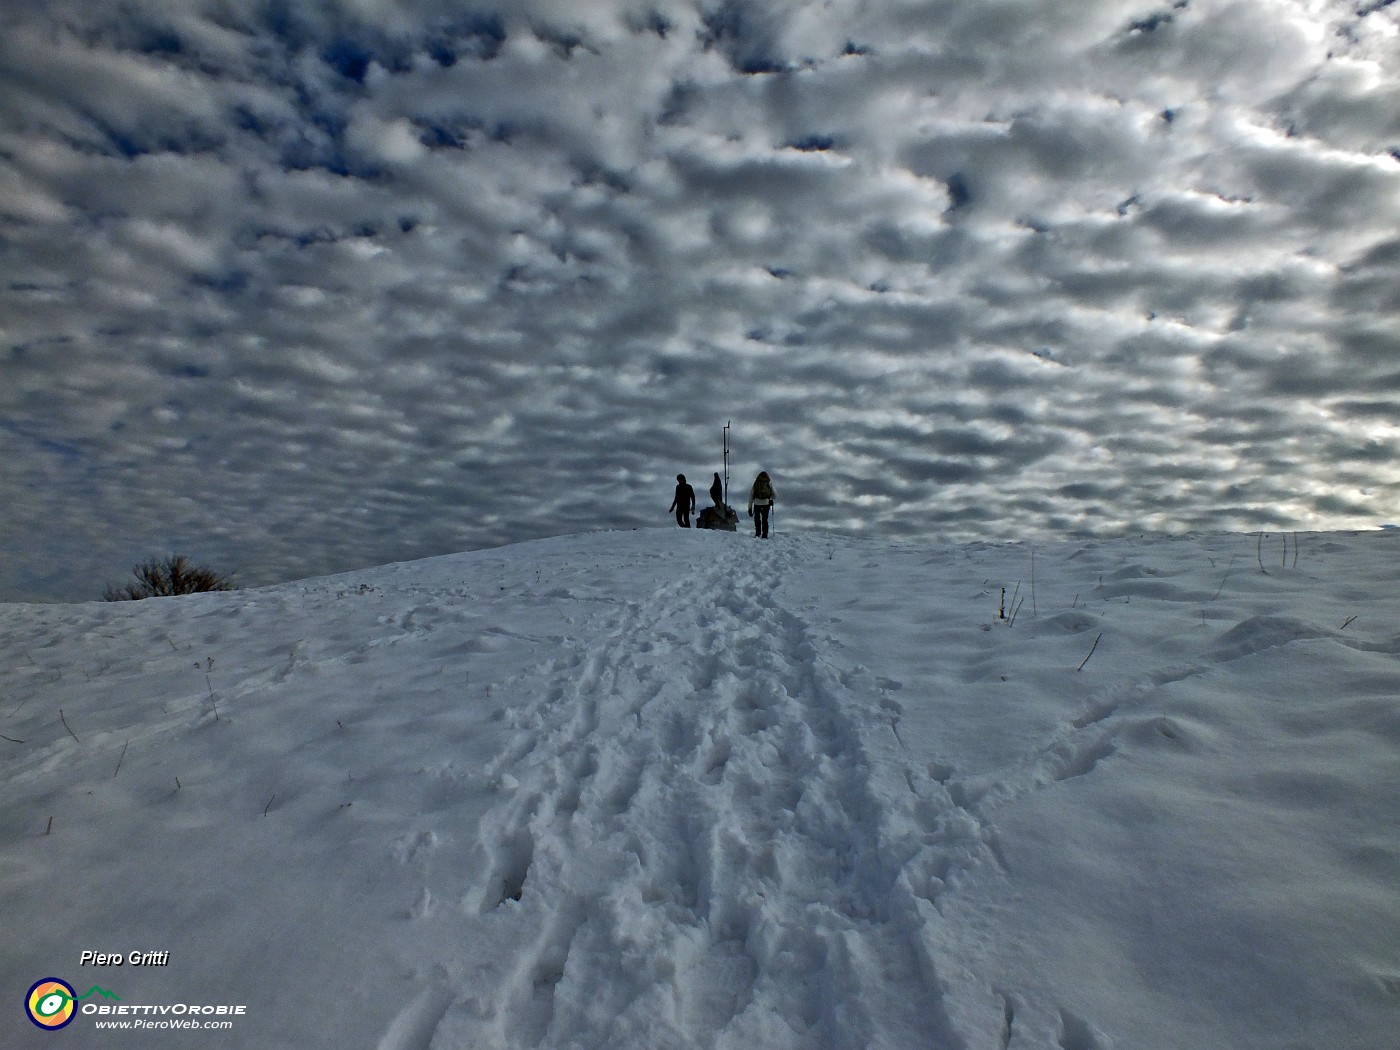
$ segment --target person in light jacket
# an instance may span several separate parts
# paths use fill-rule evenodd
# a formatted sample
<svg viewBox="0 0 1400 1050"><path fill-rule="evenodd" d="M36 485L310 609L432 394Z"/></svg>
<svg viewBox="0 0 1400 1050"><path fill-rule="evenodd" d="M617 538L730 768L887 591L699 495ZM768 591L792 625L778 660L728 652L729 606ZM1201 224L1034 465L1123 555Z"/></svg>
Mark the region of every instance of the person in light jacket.
<svg viewBox="0 0 1400 1050"><path fill-rule="evenodd" d="M774 502L774 491L767 471L761 471L757 476L752 486L748 509L749 516L754 519L756 538L769 538L769 520L771 508Z"/></svg>

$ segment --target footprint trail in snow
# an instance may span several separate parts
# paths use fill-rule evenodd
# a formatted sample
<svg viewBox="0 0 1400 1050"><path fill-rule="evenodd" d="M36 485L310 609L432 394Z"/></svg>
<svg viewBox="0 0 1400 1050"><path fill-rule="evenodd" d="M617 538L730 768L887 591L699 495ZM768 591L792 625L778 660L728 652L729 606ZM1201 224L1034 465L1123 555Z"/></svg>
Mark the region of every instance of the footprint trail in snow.
<svg viewBox="0 0 1400 1050"><path fill-rule="evenodd" d="M645 1039L653 1046L866 1046L959 1045L942 1003L939 976L921 931L938 879L926 873L915 893L906 868L937 839L937 813L925 814L923 832L908 814L889 814L866 739L889 730L888 720L865 723L837 676L822 662L807 623L784 605L781 580L792 556L777 544L737 546L626 607L607 627L603 645L556 659L550 688L533 709L519 713L519 738L492 770L509 794L481 824L491 866L473 905L491 922L510 924L521 949L501 965L498 986L477 988L442 1019L446 1045L599 1046Z"/></svg>

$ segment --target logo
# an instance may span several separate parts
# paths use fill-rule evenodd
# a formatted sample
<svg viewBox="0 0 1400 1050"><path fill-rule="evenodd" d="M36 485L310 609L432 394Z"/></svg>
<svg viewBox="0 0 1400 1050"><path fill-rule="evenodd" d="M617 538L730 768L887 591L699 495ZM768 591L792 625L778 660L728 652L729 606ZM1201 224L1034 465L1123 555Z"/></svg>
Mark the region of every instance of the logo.
<svg viewBox="0 0 1400 1050"><path fill-rule="evenodd" d="M57 978L45 978L35 983L29 991L26 1000L27 1013L32 1023L41 1028L52 1030L63 1028L74 1018L76 993L70 984Z"/></svg>
<svg viewBox="0 0 1400 1050"><path fill-rule="evenodd" d="M73 987L65 981L50 977L36 982L30 989L26 997L26 1012L32 1023L45 1030L56 1030L67 1026L75 1017L77 1001L95 993L106 999L120 1000L114 993L95 986L81 996L77 995Z"/></svg>

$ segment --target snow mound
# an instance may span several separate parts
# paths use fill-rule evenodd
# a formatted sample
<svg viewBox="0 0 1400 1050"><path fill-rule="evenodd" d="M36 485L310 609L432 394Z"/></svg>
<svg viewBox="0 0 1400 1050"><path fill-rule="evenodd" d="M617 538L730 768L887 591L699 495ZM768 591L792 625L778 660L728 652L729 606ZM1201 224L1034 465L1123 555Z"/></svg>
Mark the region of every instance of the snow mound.
<svg viewBox="0 0 1400 1050"><path fill-rule="evenodd" d="M1389 1044L1400 999L1400 818L1396 536L1389 533L1303 537L1296 567L1245 572L1256 538L1223 536L1044 545L1018 546L933 547L829 537L647 530L567 537L253 591L110 605L0 607L0 901L11 933L0 948L0 980L16 1004L41 977L63 978L83 997L63 1042L76 1047L156 1042L98 1025L172 1020L171 1004L234 1004L230 1030L184 1030L181 1045L417 1048L932 1048L938 1050L1372 1049ZM0 1022L3 1046L46 1046L54 1039L14 1008ZM84 950L120 955L122 966L83 962ZM169 952L163 965L132 963L130 953Z"/></svg>

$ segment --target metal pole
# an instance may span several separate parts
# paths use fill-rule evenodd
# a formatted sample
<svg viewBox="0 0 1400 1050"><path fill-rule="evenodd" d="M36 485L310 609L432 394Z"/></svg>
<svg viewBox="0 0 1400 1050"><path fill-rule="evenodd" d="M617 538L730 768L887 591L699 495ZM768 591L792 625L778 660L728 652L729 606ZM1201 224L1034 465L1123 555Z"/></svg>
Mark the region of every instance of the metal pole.
<svg viewBox="0 0 1400 1050"><path fill-rule="evenodd" d="M723 456L724 478L724 503L728 506L729 466L729 432L732 421L728 421L724 427L722 432L723 436Z"/></svg>

